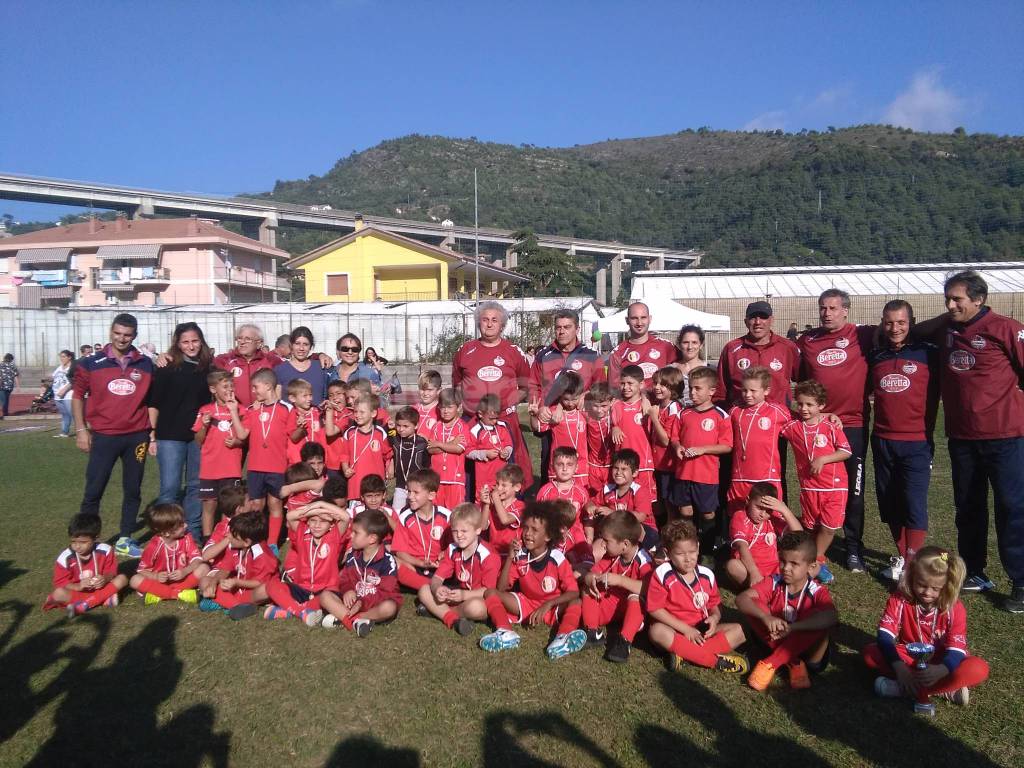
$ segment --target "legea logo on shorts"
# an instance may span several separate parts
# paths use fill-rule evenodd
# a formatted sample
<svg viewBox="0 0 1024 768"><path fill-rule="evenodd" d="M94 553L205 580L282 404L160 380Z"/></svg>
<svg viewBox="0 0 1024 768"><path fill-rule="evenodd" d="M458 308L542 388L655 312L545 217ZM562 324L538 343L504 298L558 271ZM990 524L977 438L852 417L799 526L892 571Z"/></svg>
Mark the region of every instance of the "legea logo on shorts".
<svg viewBox="0 0 1024 768"><path fill-rule="evenodd" d="M108 383L107 388L110 393L120 396L129 396L135 393L136 389L136 384L130 380L126 379L114 379Z"/></svg>
<svg viewBox="0 0 1024 768"><path fill-rule="evenodd" d="M879 385L883 392L895 394L906 391L910 388L911 382L909 378L903 374L894 373L884 376L880 381Z"/></svg>
<svg viewBox="0 0 1024 768"><path fill-rule="evenodd" d="M847 359L847 351L835 348L831 348L823 351L818 354L817 359L818 364L827 367L833 367L844 363Z"/></svg>
<svg viewBox="0 0 1024 768"><path fill-rule="evenodd" d="M952 370L959 371L966 371L974 367L976 360L973 354L965 350L954 350L949 357L949 366Z"/></svg>
<svg viewBox="0 0 1024 768"><path fill-rule="evenodd" d="M502 377L502 373L501 369L495 366L484 366L478 370L478 374L477 375L480 380L487 382L494 382L500 380Z"/></svg>

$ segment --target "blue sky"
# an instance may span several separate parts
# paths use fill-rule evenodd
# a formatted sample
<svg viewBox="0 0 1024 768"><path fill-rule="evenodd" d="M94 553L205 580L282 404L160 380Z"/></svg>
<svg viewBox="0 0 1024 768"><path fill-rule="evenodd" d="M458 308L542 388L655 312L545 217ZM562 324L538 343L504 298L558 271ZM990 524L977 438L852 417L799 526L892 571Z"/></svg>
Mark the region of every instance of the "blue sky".
<svg viewBox="0 0 1024 768"><path fill-rule="evenodd" d="M364 0L139 3L94 1L87 3L6 0L0 32L0 78L4 91L0 129L0 171L221 194L269 190L275 181L325 173L339 158L387 139L415 132L552 146L666 133L704 125L726 129L806 129L884 121L919 129L1020 134L1024 119L1024 2L697 3L673 2L395 2ZM24 220L56 217L70 209L0 201L0 210Z"/></svg>

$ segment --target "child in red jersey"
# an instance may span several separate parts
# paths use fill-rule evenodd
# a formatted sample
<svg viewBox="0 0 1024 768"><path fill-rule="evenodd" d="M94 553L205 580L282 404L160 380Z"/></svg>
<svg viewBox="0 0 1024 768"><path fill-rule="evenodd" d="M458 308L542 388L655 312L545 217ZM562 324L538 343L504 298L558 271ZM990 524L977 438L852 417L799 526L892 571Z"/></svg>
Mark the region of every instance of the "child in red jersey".
<svg viewBox="0 0 1024 768"><path fill-rule="evenodd" d="M837 531L843 527L848 491L848 480L844 462L852 455L851 447L841 427L836 426L826 419L822 412L827 398L826 390L819 382L811 380L797 383L794 393L794 408L800 420L792 421L781 432L793 449L801 490L800 494L801 520L804 528L814 535L819 566L818 580L826 584L831 583L834 577L827 565L826 553Z"/></svg>
<svg viewBox="0 0 1024 768"><path fill-rule="evenodd" d="M192 428L196 443L201 446L198 494L202 504L202 535L208 538L213 530L218 492L224 487L240 484L243 455L240 436L233 430L233 421L239 417L238 404L235 398L233 377L230 372L214 369L207 375L207 383L214 401L200 407Z"/></svg>
<svg viewBox="0 0 1024 768"><path fill-rule="evenodd" d="M507 424L498 418L502 408L497 394L489 393L480 398L477 410L477 422L469 429L467 458L474 462L475 483L477 500L482 502L482 496L485 488L490 489L495 486L497 473L507 464L513 450L513 436Z"/></svg>
<svg viewBox="0 0 1024 768"><path fill-rule="evenodd" d="M587 415L587 438L589 470L586 486L591 499L596 498L610 480L610 470L612 450L610 412L612 404L612 396L605 382L596 382L585 395L585 408Z"/></svg>
<svg viewBox="0 0 1024 768"><path fill-rule="evenodd" d="M390 621L396 617L402 601L397 578L397 564L394 557L385 550L383 540L390 530L384 512L367 508L354 519L351 526L351 550L344 562L337 587L321 593L320 600L327 615L323 617L322 626L329 629L343 626L362 638L367 637L375 624Z"/></svg>
<svg viewBox="0 0 1024 768"><path fill-rule="evenodd" d="M643 581L653 569L651 555L641 547L645 532L636 517L625 511L614 511L599 520L597 533L603 541L605 554L582 579L582 624L587 633L587 646L607 644L605 658L611 662L624 663L628 661L632 644L636 635L643 626L643 611L639 600ZM608 641L604 627L614 622L620 625L620 632Z"/></svg>
<svg viewBox="0 0 1024 768"><path fill-rule="evenodd" d="M337 590L339 582L339 562L342 552L342 537L349 524L349 517L345 510L320 499L306 506L291 510L287 514L290 546L284 562L283 577L271 579L253 592L254 603L269 599L272 603L264 613L264 618L271 620L297 616L308 626L319 625L323 617L319 596L326 590Z"/></svg>
<svg viewBox="0 0 1024 768"><path fill-rule="evenodd" d="M743 674L750 667L745 657L731 652L746 641L740 624L721 623L720 596L713 571L699 564L699 549L698 532L691 520L674 520L662 529L661 538L669 560L659 565L649 577L644 588L645 607L651 622L649 636L652 642L669 653L669 667L678 670L684 660L696 665L725 672Z"/></svg>
<svg viewBox="0 0 1024 768"><path fill-rule="evenodd" d="M393 424L386 408L382 406L378 391L373 383L367 379L358 379L349 385L349 389L347 395L349 407L354 410L356 402L360 397L372 395L377 398L376 410L373 419L373 423L386 429L393 429Z"/></svg>
<svg viewBox="0 0 1024 768"><path fill-rule="evenodd" d="M592 503L592 516L585 527L589 541L593 541L595 521L617 509L630 512L641 522L645 530L642 544L645 549L652 549L657 543L657 534L649 489L636 480L640 459L634 450L626 448L616 451L612 458L611 474L612 482L606 485L600 497Z"/></svg>
<svg viewBox="0 0 1024 768"><path fill-rule="evenodd" d="M68 526L69 546L57 556L53 574L53 590L48 596L43 606L44 610L66 608L69 615L80 614L99 606L115 607L119 603L118 592L129 584L126 576L117 573L117 556L109 545L98 541L101 530L101 521L98 515L90 513L79 513L72 518Z"/></svg>
<svg viewBox="0 0 1024 768"><path fill-rule="evenodd" d="M679 415L677 431L672 447L677 457L675 475L677 483L674 501L679 514L685 519L694 519L701 534L703 550L711 551L717 528L722 523L716 519L719 497L720 456L731 453L733 446L733 431L729 414L713 402L717 387L717 373L709 367L699 367L689 372L690 398L692 405L684 409Z"/></svg>
<svg viewBox="0 0 1024 768"><path fill-rule="evenodd" d="M445 626L463 636L471 634L475 627L474 622L486 620L488 610L483 598L486 590L495 588L501 567L501 558L481 541L480 536L483 529L483 512L475 504L465 503L453 510L449 528L452 541L445 552L429 584L421 587L418 592L420 602L430 614L441 620Z"/></svg>
<svg viewBox="0 0 1024 768"><path fill-rule="evenodd" d="M442 378L439 372L435 370L426 370L418 378L418 389L419 401L413 405L419 415L416 434L430 440L435 426L439 418L439 397L442 387Z"/></svg>
<svg viewBox="0 0 1024 768"><path fill-rule="evenodd" d="M527 506L523 513L522 548L506 560L498 580L498 588L486 590L484 600L496 630L480 639L480 647L490 653L517 648L521 637L510 628L513 621L522 625L533 626L540 624L557 625L556 635L547 648L547 656L553 660L578 651L586 645L587 633L579 629L581 610L577 583L568 560L554 545L558 535L557 513L547 503L537 503Z"/></svg>
<svg viewBox="0 0 1024 768"><path fill-rule="evenodd" d="M289 466L302 460L300 455L301 449L305 444L310 443L326 446L326 435L322 412L320 408L312 404L313 389L310 383L304 379L294 379L288 383L287 396L292 408L289 413L288 429L289 433L289 440L286 453Z"/></svg>
<svg viewBox="0 0 1024 768"><path fill-rule="evenodd" d="M428 441L428 452L431 456L431 465L440 477L440 485L437 495L437 504L450 509L466 500L465 453L469 443L468 426L460 419L461 405L461 395L451 387L441 390L438 402L439 412L439 420L434 426Z"/></svg>
<svg viewBox="0 0 1024 768"><path fill-rule="evenodd" d="M751 485L756 482L770 482L778 487L781 495L781 462L778 445L781 429L791 421L791 414L781 406L765 400L770 390L771 372L765 367L750 367L743 372L741 383L741 398L743 406L732 407L730 414L733 430L732 477L727 496L727 510L730 517L743 509L750 492Z"/></svg>
<svg viewBox="0 0 1024 768"><path fill-rule="evenodd" d="M788 531L803 531L801 523L778 497L778 487L765 481L752 484L744 512L734 514L730 524L732 559L726 562L726 571L740 591L755 586L779 572L778 539Z"/></svg>
<svg viewBox="0 0 1024 768"><path fill-rule="evenodd" d="M484 537L491 548L503 557L508 555L511 543L519 534L523 504L518 497L522 491L525 480L525 475L521 467L516 464L508 464L497 473L494 489L484 488L482 503L485 515L484 524Z"/></svg>
<svg viewBox="0 0 1024 768"><path fill-rule="evenodd" d="M377 474L390 479L393 474L392 452L386 429L374 422L375 414L379 407L379 398L372 394L363 394L356 399L353 412L353 424L344 433L342 451L342 475L348 479L348 491L350 499L358 497L361 479L367 475Z"/></svg>
<svg viewBox="0 0 1024 768"><path fill-rule="evenodd" d="M550 463L555 476L538 491L536 498L537 502L552 501L564 501L571 505L575 513L575 519L569 527L568 542L563 542L563 550L574 564L590 556L591 550L589 544L593 537L588 538L585 526L588 522L588 494L581 484L576 481L577 458L573 447L563 446L552 450Z"/></svg>
<svg viewBox="0 0 1024 768"><path fill-rule="evenodd" d="M748 619L752 631L771 651L770 655L758 663L746 682L752 689L763 691L769 686L777 670L784 666L788 667L790 688L805 689L811 686L809 672L820 673L828 665L829 632L838 622L837 612L827 588L814 580L818 567L814 541L806 531L786 533L778 542L780 572L737 596L737 606Z"/></svg>
<svg viewBox="0 0 1024 768"><path fill-rule="evenodd" d="M226 541L228 545L220 555L201 584L200 591L202 598L199 604L200 610L209 612L224 611L236 620L253 615L256 611L253 596L254 591L277 574L279 563L265 542L268 526L266 518L261 512L245 512L231 518L228 535Z"/></svg>
<svg viewBox="0 0 1024 768"><path fill-rule="evenodd" d="M410 405L400 409L395 416L395 434L390 437L394 460L394 472L395 485L392 506L399 511L405 508L408 477L417 470L429 468L432 460L427 452L427 439L417 432L421 418L416 409Z"/></svg>
<svg viewBox="0 0 1024 768"><path fill-rule="evenodd" d="M252 375L251 382L253 402L240 419L233 421L233 426L240 439L248 441L247 472L247 484L250 497L261 511L265 505L269 512L269 525L268 544L273 547L277 546L283 522L283 507L280 496L280 489L284 482L284 473L288 466L287 459L289 408L277 400L277 377L271 369L261 369Z"/></svg>
<svg viewBox="0 0 1024 768"><path fill-rule="evenodd" d="M251 503L247 497L247 490L244 482L234 486L227 486L220 489L217 496L215 514L217 521L210 535L204 544L201 553L204 562L211 566L219 559L229 546L229 532L230 520L237 515L249 511ZM200 579L200 593L203 593L212 582L211 576L209 572Z"/></svg>
<svg viewBox="0 0 1024 768"><path fill-rule="evenodd" d="M146 605L157 603L164 599L174 599L193 604L198 601L197 587L200 579L210 570L203 560L193 539L188 533L183 510L179 505L171 503L152 504L146 513L148 525L153 535L143 552L135 575L130 578L129 585L144 597Z"/></svg>
<svg viewBox="0 0 1024 768"><path fill-rule="evenodd" d="M384 513L389 524L390 532L395 530L397 523L397 514L395 509L385 503L386 493L386 484L384 478L379 475L374 474L364 476L360 482L359 498L351 500L348 504L348 510L352 520L361 512L368 509L376 510ZM391 539L391 532L385 536L385 543L389 543Z"/></svg>
<svg viewBox="0 0 1024 768"><path fill-rule="evenodd" d="M578 484L585 486L589 476L589 468L586 413L578 407L584 391L584 383L582 377L574 371L565 371L555 379L550 396L557 398L557 404L551 407L549 421L537 421L536 431L540 433L551 431L551 451L556 450L560 447L571 447L577 454L577 466L575 472L575 478ZM549 466L549 479L554 476L554 468Z"/></svg>
<svg viewBox="0 0 1024 768"><path fill-rule="evenodd" d="M322 406L324 423L326 472L330 478L341 476L342 448L344 444L343 437L344 433L351 425L352 411L348 404L348 395L349 387L348 383L340 380L333 380L327 386L327 399Z"/></svg>
<svg viewBox="0 0 1024 768"><path fill-rule="evenodd" d="M652 406L648 413L647 422L651 447L657 500L655 504L656 518L664 522L675 516L676 507L675 496L675 470L678 462L674 445L678 435L679 418L683 409L682 400L683 374L678 368L672 366L658 369L652 377Z"/></svg>
<svg viewBox="0 0 1024 768"><path fill-rule="evenodd" d="M281 495L285 502L285 508L289 511L303 507L321 498L322 494L322 489L327 480L325 475L316 476L317 469L309 463L299 462L288 467L285 474L285 483L282 487ZM319 464L319 469L323 467L322 460Z"/></svg>
<svg viewBox="0 0 1024 768"><path fill-rule="evenodd" d="M958 598L966 570L963 560L953 553L939 547L928 546L921 549L903 572L896 592L889 597L878 627L876 642L865 647L862 654L867 667L881 674L874 682L875 693L882 697L911 697L919 704L926 704L931 696L940 696L958 705L968 705L969 689L988 679L989 667L983 659L967 654L966 610ZM935 650L924 669L917 669L907 650L908 643L929 643Z"/></svg>
<svg viewBox="0 0 1024 768"><path fill-rule="evenodd" d="M438 475L432 468L413 472L408 481L407 507L399 513L393 538L392 549L398 562L398 578L402 585L417 591L424 585L429 583L449 542L448 528L451 513L449 509L435 504L440 480Z"/></svg>
<svg viewBox="0 0 1024 768"><path fill-rule="evenodd" d="M636 452L640 460L637 482L647 487L652 500L656 498L656 491L653 478L653 458L646 420L652 406L643 393L644 372L638 365L628 365L622 369L620 384L621 400L614 401L611 410L612 433L611 440L615 450L629 448Z"/></svg>

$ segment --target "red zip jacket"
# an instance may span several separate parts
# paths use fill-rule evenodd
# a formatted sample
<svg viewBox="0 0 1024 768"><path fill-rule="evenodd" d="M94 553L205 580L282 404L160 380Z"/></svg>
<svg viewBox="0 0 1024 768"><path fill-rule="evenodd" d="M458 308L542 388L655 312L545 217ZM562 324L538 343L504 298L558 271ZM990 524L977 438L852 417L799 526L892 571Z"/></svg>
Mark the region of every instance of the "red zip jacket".
<svg viewBox="0 0 1024 768"><path fill-rule="evenodd" d="M595 382L603 380L604 376L603 360L597 352L578 343L570 352L564 353L553 345L545 346L538 351L531 369L528 387L530 400L549 406L553 404L557 398L553 398L550 393L552 383L563 370L573 370L581 376L586 391Z"/></svg>
<svg viewBox="0 0 1024 768"><path fill-rule="evenodd" d="M258 371L264 369L272 369L283 361L279 356L272 352L257 351L249 361L232 349L232 351L218 355L214 359L213 363L215 367L231 372L234 378L235 397L242 411L252 405L251 376Z"/></svg>

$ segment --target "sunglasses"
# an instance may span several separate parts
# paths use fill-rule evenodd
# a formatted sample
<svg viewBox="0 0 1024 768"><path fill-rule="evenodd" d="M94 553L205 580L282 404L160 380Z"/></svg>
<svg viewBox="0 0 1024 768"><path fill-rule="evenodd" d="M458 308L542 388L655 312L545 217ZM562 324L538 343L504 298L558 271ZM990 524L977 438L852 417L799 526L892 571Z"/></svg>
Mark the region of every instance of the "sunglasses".
<svg viewBox="0 0 1024 768"><path fill-rule="evenodd" d="M354 352L358 353L362 350L358 347L346 346L341 346L337 348L338 352L346 353L350 353Z"/></svg>

